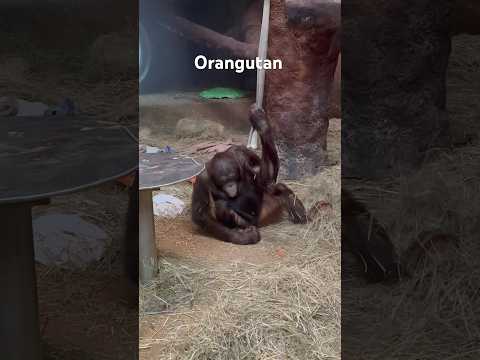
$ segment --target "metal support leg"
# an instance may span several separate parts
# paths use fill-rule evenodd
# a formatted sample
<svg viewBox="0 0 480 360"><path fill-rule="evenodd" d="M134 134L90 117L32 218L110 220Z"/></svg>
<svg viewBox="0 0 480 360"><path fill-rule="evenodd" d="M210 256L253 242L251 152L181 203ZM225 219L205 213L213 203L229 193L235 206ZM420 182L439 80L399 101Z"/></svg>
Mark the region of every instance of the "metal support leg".
<svg viewBox="0 0 480 360"><path fill-rule="evenodd" d="M32 225L31 204L0 205L0 227L3 233L1 237L2 249L0 253L0 290L1 294L0 307L0 337L2 345L1 358L5 360L42 360L39 324L35 266Z"/></svg>
<svg viewBox="0 0 480 360"><path fill-rule="evenodd" d="M152 190L141 190L139 200L139 257L140 279L143 283L147 282L153 279L156 274L157 268L157 259L155 239L154 220L153 211Z"/></svg>

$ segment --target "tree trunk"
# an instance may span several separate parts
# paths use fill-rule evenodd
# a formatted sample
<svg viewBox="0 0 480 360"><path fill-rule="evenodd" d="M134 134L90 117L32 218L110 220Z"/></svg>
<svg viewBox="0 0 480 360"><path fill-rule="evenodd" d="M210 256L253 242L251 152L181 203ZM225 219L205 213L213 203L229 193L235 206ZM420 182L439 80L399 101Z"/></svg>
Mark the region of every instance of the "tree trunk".
<svg viewBox="0 0 480 360"><path fill-rule="evenodd" d="M340 2L336 1L321 2L317 1L303 1L271 0L271 7L269 41L269 59L282 59L283 69L266 71L265 106L273 127L281 164L280 177L288 179L296 179L317 173L323 166L327 165L327 140L329 99L339 51ZM326 12L326 3L332 5Z"/></svg>

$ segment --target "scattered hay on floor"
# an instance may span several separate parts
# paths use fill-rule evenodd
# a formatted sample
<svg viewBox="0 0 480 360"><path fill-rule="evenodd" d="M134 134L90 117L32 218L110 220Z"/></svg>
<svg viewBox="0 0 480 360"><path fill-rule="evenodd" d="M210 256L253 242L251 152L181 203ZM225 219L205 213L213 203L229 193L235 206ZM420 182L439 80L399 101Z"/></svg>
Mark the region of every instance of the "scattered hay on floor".
<svg viewBox="0 0 480 360"><path fill-rule="evenodd" d="M308 359L340 359L340 216L338 211L340 207L339 165L304 183L288 183L308 207L317 200L331 201L333 209L319 213L315 221L303 228L284 222L263 229L264 241L274 241L286 249L291 256L285 257L283 261L262 265L236 263L232 265L218 264L207 264L175 258L161 258L159 279L141 289L141 335L140 342L141 358L190 359ZM152 312L152 302L158 307Z"/></svg>
<svg viewBox="0 0 480 360"><path fill-rule="evenodd" d="M349 186L359 198L367 203L385 226L401 256L424 230L441 235L442 242L434 243L411 271L411 277L394 286L373 285L367 286L353 275L351 269L343 268L344 274L352 273L350 280L342 292L342 309L349 312L342 319L342 328L347 329L344 336L349 339L349 345L343 347L347 355L357 358L372 359L394 358L410 360L417 359L478 359L478 337L480 333L480 298L477 293L480 280L480 244L478 235L480 231L480 150L475 147L463 147L447 153L439 154L427 161L416 174L375 182L350 182ZM359 341L355 345L352 341L354 334Z"/></svg>
<svg viewBox="0 0 480 360"><path fill-rule="evenodd" d="M336 249L332 249L332 253L313 258L303 264L283 264L272 267L256 267L252 266L210 271L178 267L173 270L172 264L163 263L161 279L154 285L163 297L162 301L166 304L165 308L180 312L194 302L200 302L193 309L204 309L200 313L194 314L195 321L186 324L186 328L175 327L158 339L141 339L141 346L155 340L162 343L162 356L178 359L220 359L295 358L300 359L339 358L340 291L339 272L339 263L332 267L331 260Z"/></svg>

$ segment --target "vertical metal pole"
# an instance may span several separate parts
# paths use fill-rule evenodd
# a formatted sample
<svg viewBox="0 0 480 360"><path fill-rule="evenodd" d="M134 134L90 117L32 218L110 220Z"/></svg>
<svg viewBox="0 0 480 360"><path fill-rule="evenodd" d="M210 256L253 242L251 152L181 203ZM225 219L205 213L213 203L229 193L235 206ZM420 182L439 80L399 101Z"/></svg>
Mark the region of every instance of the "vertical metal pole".
<svg viewBox="0 0 480 360"><path fill-rule="evenodd" d="M0 221L2 250L0 252L0 330L1 358L5 360L42 360L37 298L36 278L34 254L31 208L30 204L0 205Z"/></svg>
<svg viewBox="0 0 480 360"><path fill-rule="evenodd" d="M152 194L152 190L140 190L139 199L139 259L140 281L144 283L152 280L156 274L157 268L157 260L155 236Z"/></svg>

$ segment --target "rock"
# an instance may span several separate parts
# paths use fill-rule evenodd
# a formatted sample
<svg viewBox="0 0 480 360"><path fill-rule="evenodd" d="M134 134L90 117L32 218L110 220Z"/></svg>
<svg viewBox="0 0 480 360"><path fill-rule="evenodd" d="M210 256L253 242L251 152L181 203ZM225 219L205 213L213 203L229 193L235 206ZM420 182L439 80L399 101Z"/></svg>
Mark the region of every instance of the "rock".
<svg viewBox="0 0 480 360"><path fill-rule="evenodd" d="M177 122L176 129L176 134L178 138L203 138L201 139L210 138L223 138L224 132L224 126L215 122L206 119L184 118Z"/></svg>
<svg viewBox="0 0 480 360"><path fill-rule="evenodd" d="M102 35L97 38L90 49L88 62L85 66L84 70L88 78L93 81L97 80L108 79L122 75L129 78L136 75L138 66L138 62L137 47L138 49L137 39L115 33Z"/></svg>
<svg viewBox="0 0 480 360"><path fill-rule="evenodd" d="M36 217L33 222L35 254L35 259L39 262L45 265L52 265L67 268L82 268L93 262L100 260L104 253L107 245L111 240L107 233L97 226L86 221L78 215L74 214L65 214L52 213Z"/></svg>

